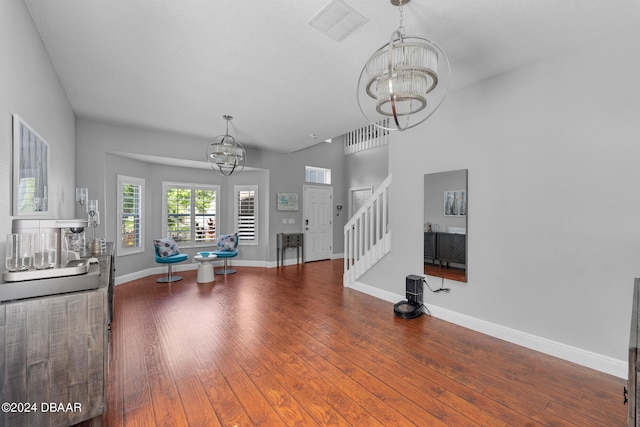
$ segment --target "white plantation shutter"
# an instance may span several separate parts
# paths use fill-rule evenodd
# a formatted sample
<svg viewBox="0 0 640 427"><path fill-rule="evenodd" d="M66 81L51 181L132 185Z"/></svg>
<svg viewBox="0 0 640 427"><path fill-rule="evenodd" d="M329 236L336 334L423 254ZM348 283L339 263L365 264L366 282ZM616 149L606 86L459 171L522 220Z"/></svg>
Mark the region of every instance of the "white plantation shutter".
<svg viewBox="0 0 640 427"><path fill-rule="evenodd" d="M118 216L117 239L117 255L123 255L144 252L144 234L143 229L144 197L144 188L145 180L143 179L118 175Z"/></svg>
<svg viewBox="0 0 640 427"><path fill-rule="evenodd" d="M235 228L238 233L238 238L243 242L240 244L258 244L258 185L238 185L234 186L235 200L235 210L234 214L235 220Z"/></svg>

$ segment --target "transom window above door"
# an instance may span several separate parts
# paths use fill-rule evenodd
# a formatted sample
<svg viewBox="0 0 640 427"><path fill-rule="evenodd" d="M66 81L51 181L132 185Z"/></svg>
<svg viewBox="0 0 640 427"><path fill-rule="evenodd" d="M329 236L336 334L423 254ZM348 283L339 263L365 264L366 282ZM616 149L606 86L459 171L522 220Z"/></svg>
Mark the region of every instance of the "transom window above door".
<svg viewBox="0 0 640 427"><path fill-rule="evenodd" d="M327 184L331 184L331 169L315 167L311 166L305 166L305 182L310 183Z"/></svg>

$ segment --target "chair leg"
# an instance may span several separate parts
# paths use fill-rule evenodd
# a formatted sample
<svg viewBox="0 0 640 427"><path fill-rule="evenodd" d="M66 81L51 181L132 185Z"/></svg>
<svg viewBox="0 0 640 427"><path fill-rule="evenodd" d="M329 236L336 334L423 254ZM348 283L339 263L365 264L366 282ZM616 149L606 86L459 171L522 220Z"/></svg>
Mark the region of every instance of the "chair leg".
<svg viewBox="0 0 640 427"><path fill-rule="evenodd" d="M168 266L168 272L166 277L164 277L157 279L158 284L159 283L167 283L174 282L182 280L182 276L173 276L172 273L172 264L167 264Z"/></svg>
<svg viewBox="0 0 640 427"><path fill-rule="evenodd" d="M228 258L225 258L223 259L224 265L223 269L216 270L215 273L221 275L231 274L236 273L236 270L234 269L228 269L227 266L227 262Z"/></svg>

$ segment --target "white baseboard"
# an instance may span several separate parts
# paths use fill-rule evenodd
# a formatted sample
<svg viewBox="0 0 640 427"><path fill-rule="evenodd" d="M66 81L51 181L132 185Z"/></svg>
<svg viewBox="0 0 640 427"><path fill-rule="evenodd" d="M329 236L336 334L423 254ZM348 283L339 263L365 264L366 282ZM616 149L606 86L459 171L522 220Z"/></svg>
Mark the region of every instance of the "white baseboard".
<svg viewBox="0 0 640 427"><path fill-rule="evenodd" d="M167 270L167 266L158 265L158 266L116 277L115 280L115 285L119 285L131 281L140 279L151 275L166 274ZM276 268L276 261L272 262L249 260L239 260L231 257L228 262L229 266L240 266L257 267ZM175 272L192 270L196 270L198 267L198 262L191 260L193 262L187 262L174 265L172 271ZM289 265L296 264L296 259L289 259L284 261L284 265ZM220 268L223 264L222 258L214 263L214 268Z"/></svg>
<svg viewBox="0 0 640 427"><path fill-rule="evenodd" d="M124 275L115 277L115 286L135 280L141 279L150 275L165 274L167 273L167 266L160 266L147 269ZM192 270L197 270L197 264L191 263L185 263L183 264L177 264L172 266L172 272L176 272Z"/></svg>
<svg viewBox="0 0 640 427"><path fill-rule="evenodd" d="M436 317L463 327L519 345L540 352L621 378L627 379L628 373L628 365L627 361L617 359L561 343L489 322L429 304L428 308L432 316ZM406 299L404 295L400 295L373 287L359 282L356 282L348 287L389 302L398 302Z"/></svg>
<svg viewBox="0 0 640 427"><path fill-rule="evenodd" d="M299 263L303 263L301 258L299 262L296 258L290 258L288 259L284 259L282 262L282 266L284 266L295 265ZM278 262L276 261L272 261L264 263L263 263L265 267L270 268L277 268L278 266Z"/></svg>

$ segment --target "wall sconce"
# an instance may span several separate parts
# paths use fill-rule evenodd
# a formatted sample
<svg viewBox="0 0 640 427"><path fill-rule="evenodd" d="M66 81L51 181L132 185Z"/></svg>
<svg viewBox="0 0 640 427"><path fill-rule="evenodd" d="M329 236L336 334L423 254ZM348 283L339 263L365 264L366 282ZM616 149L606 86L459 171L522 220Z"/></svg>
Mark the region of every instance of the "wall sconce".
<svg viewBox="0 0 640 427"><path fill-rule="evenodd" d="M339 212L342 210L343 206L342 204L338 204L337 203L336 208L338 212L337 211L337 216L339 216Z"/></svg>
<svg viewBox="0 0 640 427"><path fill-rule="evenodd" d="M98 204L98 200L94 199L88 202L87 206L89 217L89 224L92 228L92 240L90 246L93 254L99 254L101 251L101 239L95 237L95 233L96 229L100 224L100 220Z"/></svg>
<svg viewBox="0 0 640 427"><path fill-rule="evenodd" d="M77 186L76 191L76 202L78 202L81 206L81 210L86 210L85 206L87 202L88 198L88 188L78 188Z"/></svg>

